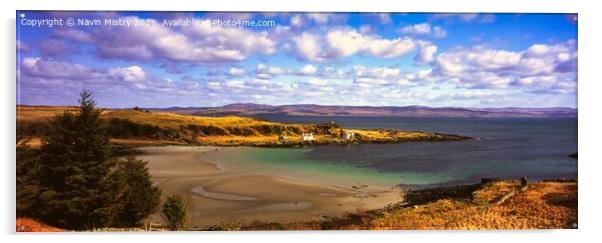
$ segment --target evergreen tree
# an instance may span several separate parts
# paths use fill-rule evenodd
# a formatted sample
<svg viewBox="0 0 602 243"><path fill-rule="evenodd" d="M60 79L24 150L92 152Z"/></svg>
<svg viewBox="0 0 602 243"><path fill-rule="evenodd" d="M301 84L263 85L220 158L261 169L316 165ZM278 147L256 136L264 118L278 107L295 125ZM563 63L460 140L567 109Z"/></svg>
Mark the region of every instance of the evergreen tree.
<svg viewBox="0 0 602 243"><path fill-rule="evenodd" d="M39 164L40 182L40 207L37 213L37 217L48 223L62 227L77 229L86 229L105 226L111 214L113 198L118 190L110 187L116 185L107 181L110 177L110 170L114 163L110 159L111 147L107 133L101 125L99 117L101 112L95 108L95 103L91 98L91 92L85 91L80 94L79 110L76 114L65 112L56 116L51 123L51 130L43 140Z"/></svg>
<svg viewBox="0 0 602 243"><path fill-rule="evenodd" d="M163 205L162 212L168 224L169 230L184 230L186 223L186 214L185 209L184 202L181 196L177 195L174 195L167 197L166 201Z"/></svg>
<svg viewBox="0 0 602 243"><path fill-rule="evenodd" d="M39 151L34 149L27 145L30 139L22 137L21 134L17 134L16 155L16 207L17 217L31 217L33 209L35 209L39 194L38 169L38 162L37 158L39 155Z"/></svg>
<svg viewBox="0 0 602 243"><path fill-rule="evenodd" d="M114 182L118 180L123 183L124 189L117 198L116 203L118 209L112 221L114 226L122 226L129 227L134 226L143 219L157 210L159 205L161 192L157 187L152 185L151 177L146 166L147 162L135 158L131 156L125 160L119 161L115 173Z"/></svg>

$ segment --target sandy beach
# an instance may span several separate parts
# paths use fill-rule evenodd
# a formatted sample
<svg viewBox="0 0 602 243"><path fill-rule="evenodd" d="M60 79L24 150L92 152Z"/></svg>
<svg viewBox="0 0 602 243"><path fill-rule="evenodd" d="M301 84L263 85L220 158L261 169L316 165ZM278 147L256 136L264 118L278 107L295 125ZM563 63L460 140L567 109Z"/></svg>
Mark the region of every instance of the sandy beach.
<svg viewBox="0 0 602 243"><path fill-rule="evenodd" d="M260 168L267 165L245 165L222 161L211 161L204 159L208 153L235 153L238 148L210 147L163 146L159 147L147 147L137 148L144 153L136 157L148 161L148 166L154 181L161 189L163 197L173 194L183 195L187 201L188 225L189 229L200 229L207 226L223 223L250 223L254 221L286 223L290 222L314 220L329 216L341 216L347 213L356 213L371 209L379 208L401 200L403 196L399 190L363 183L368 187L356 189L345 183L335 184L317 175L289 173ZM151 216L152 223L164 223L159 213Z"/></svg>

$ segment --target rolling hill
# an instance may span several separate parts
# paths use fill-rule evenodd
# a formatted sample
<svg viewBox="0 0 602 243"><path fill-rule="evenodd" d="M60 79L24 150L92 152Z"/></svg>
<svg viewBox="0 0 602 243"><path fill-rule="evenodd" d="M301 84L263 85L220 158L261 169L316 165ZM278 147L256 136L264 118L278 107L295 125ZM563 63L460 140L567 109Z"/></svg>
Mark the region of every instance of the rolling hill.
<svg viewBox="0 0 602 243"><path fill-rule="evenodd" d="M328 106L309 104L275 106L259 104L245 103L239 103L216 107L181 107L159 108L149 110L206 116L224 116L228 115L247 116L266 114L300 115L309 116L356 116L379 117L506 117L510 118L529 117L551 118L554 117L577 117L577 109L560 107L550 108L518 108L514 107L502 108L476 108L444 107L438 108L423 106Z"/></svg>

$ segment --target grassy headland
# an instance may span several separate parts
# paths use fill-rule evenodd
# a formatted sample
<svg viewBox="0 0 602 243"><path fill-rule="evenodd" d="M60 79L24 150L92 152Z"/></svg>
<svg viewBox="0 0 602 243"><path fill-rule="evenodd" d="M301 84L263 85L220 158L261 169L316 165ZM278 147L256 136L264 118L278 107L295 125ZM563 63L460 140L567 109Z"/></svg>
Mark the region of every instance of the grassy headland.
<svg viewBox="0 0 602 243"><path fill-rule="evenodd" d="M406 191L403 201L378 210L372 210L362 214L351 214L342 218L330 218L319 221L284 224L257 222L253 224L242 226L243 230L273 230L277 229L298 230L418 230L481 229L571 229L577 227L577 180L555 180L536 182L525 185L519 180L501 180L469 185Z"/></svg>
<svg viewBox="0 0 602 243"><path fill-rule="evenodd" d="M101 119L105 124L114 144L123 145L146 145L183 144L230 146L236 145L253 146L281 146L286 147L304 145L366 143L388 143L418 141L456 141L470 139L471 137L430 132L389 130L385 129L348 129L339 127L336 123L306 124L281 123L245 117L232 116L214 117L185 115L163 112L152 112L140 109L103 109ZM17 129L21 134L35 138L43 136L49 121L59 112L72 110L76 107L30 106L17 106ZM314 141L302 141L302 133L311 133L314 137ZM342 138L343 133L352 133L354 138L348 139ZM36 139L32 140L35 146Z"/></svg>

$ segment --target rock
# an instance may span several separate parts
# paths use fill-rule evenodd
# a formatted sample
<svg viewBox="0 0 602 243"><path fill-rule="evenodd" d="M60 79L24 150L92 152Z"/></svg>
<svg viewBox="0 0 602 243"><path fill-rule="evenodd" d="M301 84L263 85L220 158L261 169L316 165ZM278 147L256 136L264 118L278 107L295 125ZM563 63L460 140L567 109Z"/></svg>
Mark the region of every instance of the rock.
<svg viewBox="0 0 602 243"><path fill-rule="evenodd" d="M353 185L352 188L355 189L363 189L369 187L366 185L357 183Z"/></svg>

